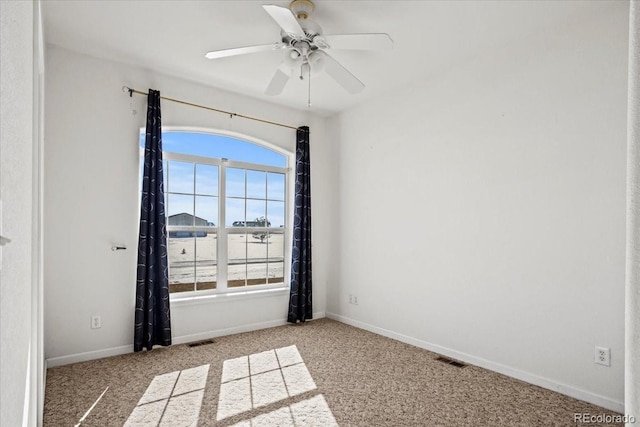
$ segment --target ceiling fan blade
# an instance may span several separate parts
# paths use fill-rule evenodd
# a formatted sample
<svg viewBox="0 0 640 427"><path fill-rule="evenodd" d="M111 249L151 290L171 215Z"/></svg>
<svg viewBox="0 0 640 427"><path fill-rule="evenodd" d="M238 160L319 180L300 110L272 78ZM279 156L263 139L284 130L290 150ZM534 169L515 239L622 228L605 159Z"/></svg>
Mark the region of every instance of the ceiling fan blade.
<svg viewBox="0 0 640 427"><path fill-rule="evenodd" d="M387 50L392 49L394 43L390 36L385 33L369 33L367 34L347 34L323 35L324 39L332 49L355 50Z"/></svg>
<svg viewBox="0 0 640 427"><path fill-rule="evenodd" d="M323 52L324 71L346 90L352 94L360 93L366 86L356 77L332 57L325 52Z"/></svg>
<svg viewBox="0 0 640 427"><path fill-rule="evenodd" d="M306 37L304 31L290 9L274 5L263 5L264 9L288 35L298 39Z"/></svg>
<svg viewBox="0 0 640 427"><path fill-rule="evenodd" d="M278 68L275 73L265 91L265 95L275 96L280 94L283 90L290 77L290 68L286 66L283 61Z"/></svg>
<svg viewBox="0 0 640 427"><path fill-rule="evenodd" d="M240 55L254 53L277 50L285 46L281 43L271 43L273 44L251 46L235 48L212 51L206 53L205 57L209 59L215 59L220 58Z"/></svg>

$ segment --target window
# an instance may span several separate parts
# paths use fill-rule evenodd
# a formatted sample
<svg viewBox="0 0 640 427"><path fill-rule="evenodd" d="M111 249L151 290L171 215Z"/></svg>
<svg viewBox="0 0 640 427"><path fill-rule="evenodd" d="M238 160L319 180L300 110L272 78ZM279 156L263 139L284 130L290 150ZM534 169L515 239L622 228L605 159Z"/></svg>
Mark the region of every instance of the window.
<svg viewBox="0 0 640 427"><path fill-rule="evenodd" d="M288 230L287 211L288 156L251 142L216 134L192 132L164 131L163 136L165 206L167 214L169 281L171 293L196 292L215 293L283 286L289 269L287 240ZM144 133L140 139L140 146L144 148Z"/></svg>

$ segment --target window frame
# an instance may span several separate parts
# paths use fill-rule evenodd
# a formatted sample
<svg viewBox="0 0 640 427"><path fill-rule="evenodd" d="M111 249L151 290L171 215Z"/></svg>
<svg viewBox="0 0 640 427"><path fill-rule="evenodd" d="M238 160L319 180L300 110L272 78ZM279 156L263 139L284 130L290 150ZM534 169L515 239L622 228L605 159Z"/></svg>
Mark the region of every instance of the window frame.
<svg viewBox="0 0 640 427"><path fill-rule="evenodd" d="M273 166L228 159L169 152L163 150L163 168L170 160L218 167L218 222L215 227L209 226L171 226L167 225L167 240L170 231L204 231L216 235L216 289L195 290L170 293L170 301L192 300L223 295L245 295L253 293L261 294L265 292L289 289L290 285L292 243L291 241L293 210L293 187L291 167L295 153L283 149L263 140L237 133L215 129L186 127L163 127L161 133L172 132L197 133L227 137L250 143L275 152L286 159L285 167ZM226 168L233 168L270 173L283 173L285 178L284 211L284 227L234 227L226 225ZM265 232L284 235L283 283L252 285L228 288L228 235L243 234L250 235L257 232ZM140 161L138 167L141 172L144 159L144 148L140 146ZM165 187L165 204L169 193ZM144 135L146 129L140 128L140 135ZM139 195L141 192L141 178L139 184ZM167 220L169 215L166 210ZM167 183L167 177L163 182Z"/></svg>

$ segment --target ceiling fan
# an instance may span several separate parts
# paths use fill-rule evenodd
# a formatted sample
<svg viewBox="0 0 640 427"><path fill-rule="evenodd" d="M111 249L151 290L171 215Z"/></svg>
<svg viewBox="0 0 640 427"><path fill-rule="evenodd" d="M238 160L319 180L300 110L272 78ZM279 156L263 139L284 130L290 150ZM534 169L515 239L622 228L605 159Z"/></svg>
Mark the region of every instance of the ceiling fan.
<svg viewBox="0 0 640 427"><path fill-rule="evenodd" d="M344 34L324 35L320 26L308 17L315 7L311 0L293 0L288 8L272 5L262 5L265 10L281 28L281 42L212 51L205 54L206 58L211 59L268 51L283 51L283 60L277 69L265 91L266 95L277 95L281 93L291 77L295 75L302 79L309 78L314 74L324 71L348 92L354 94L361 92L366 87L363 83L330 55L326 51L333 50L384 50L392 48L393 42L389 35L384 33Z"/></svg>

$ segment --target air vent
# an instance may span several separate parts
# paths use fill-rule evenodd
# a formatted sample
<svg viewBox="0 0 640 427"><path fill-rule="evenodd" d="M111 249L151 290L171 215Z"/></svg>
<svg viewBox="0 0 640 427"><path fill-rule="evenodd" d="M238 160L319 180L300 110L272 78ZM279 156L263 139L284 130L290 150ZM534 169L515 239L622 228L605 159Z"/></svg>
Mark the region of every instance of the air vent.
<svg viewBox="0 0 640 427"><path fill-rule="evenodd" d="M436 360L459 368L463 368L467 365L463 363L447 357L441 356L440 356L436 358Z"/></svg>
<svg viewBox="0 0 640 427"><path fill-rule="evenodd" d="M213 344L214 342L214 340L210 339L206 340L205 340L193 342L186 344L186 346L191 347L197 347L205 345Z"/></svg>

